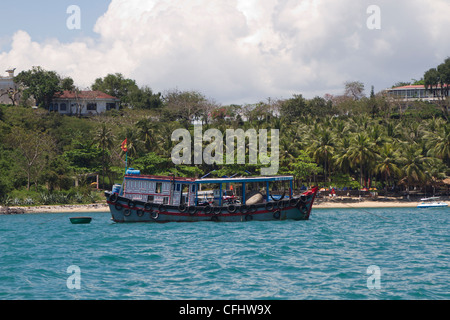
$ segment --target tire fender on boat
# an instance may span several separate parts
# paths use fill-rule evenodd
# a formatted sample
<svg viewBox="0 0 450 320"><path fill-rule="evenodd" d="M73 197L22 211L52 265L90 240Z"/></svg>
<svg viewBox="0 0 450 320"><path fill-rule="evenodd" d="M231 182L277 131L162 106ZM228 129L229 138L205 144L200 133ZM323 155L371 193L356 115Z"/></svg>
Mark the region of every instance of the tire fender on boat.
<svg viewBox="0 0 450 320"><path fill-rule="evenodd" d="M281 211L282 210L278 209L273 213L274 220L275 219L279 220L281 216Z"/></svg>
<svg viewBox="0 0 450 320"><path fill-rule="evenodd" d="M242 206L241 204L240 211L240 212L244 214L248 213L249 209L249 207L247 205L243 204Z"/></svg>
<svg viewBox="0 0 450 320"><path fill-rule="evenodd" d="M129 217L131 214L131 210L130 209L126 209L124 212L124 216Z"/></svg>
<svg viewBox="0 0 450 320"><path fill-rule="evenodd" d="M145 211L150 212L152 211L152 203L148 202L146 204L145 202L144 209Z"/></svg>
<svg viewBox="0 0 450 320"><path fill-rule="evenodd" d="M115 193L113 194L109 197L109 201L114 204L116 203L118 199L118 195Z"/></svg>
<svg viewBox="0 0 450 320"><path fill-rule="evenodd" d="M144 211L142 209L138 209L137 211L137 215L138 217L142 217L144 215Z"/></svg>
<svg viewBox="0 0 450 320"><path fill-rule="evenodd" d="M246 222L247 221L249 221L253 220L253 216L249 214L248 213L245 217Z"/></svg>
<svg viewBox="0 0 450 320"><path fill-rule="evenodd" d="M165 206L163 205L165 204L160 204L158 207L158 211L161 212L165 212L166 210Z"/></svg>
<svg viewBox="0 0 450 320"><path fill-rule="evenodd" d="M197 212L197 207L195 206L189 206L188 211L190 215L195 215Z"/></svg>
<svg viewBox="0 0 450 320"><path fill-rule="evenodd" d="M129 199L127 204L130 209L134 208L136 205L136 203L134 201L130 200Z"/></svg>
<svg viewBox="0 0 450 320"><path fill-rule="evenodd" d="M215 207L213 208L213 212L215 215L219 215L221 213L222 209L222 207Z"/></svg>
<svg viewBox="0 0 450 320"><path fill-rule="evenodd" d="M123 209L123 205L120 203L116 203L115 205L115 209L119 211L121 211Z"/></svg>
<svg viewBox="0 0 450 320"><path fill-rule="evenodd" d="M210 205L206 205L208 206L205 206L203 210L204 210L205 214L210 214L212 211L212 207Z"/></svg>
<svg viewBox="0 0 450 320"><path fill-rule="evenodd" d="M274 203L272 202L267 202L265 205L265 209L268 211L272 211L274 208Z"/></svg>
<svg viewBox="0 0 450 320"><path fill-rule="evenodd" d="M186 204L182 203L184 204L180 204L178 207L178 210L183 213L185 213L187 211L188 207L187 208Z"/></svg>
<svg viewBox="0 0 450 320"><path fill-rule="evenodd" d="M159 217L159 211L154 211L150 213L150 217L154 220L157 220Z"/></svg>
<svg viewBox="0 0 450 320"><path fill-rule="evenodd" d="M237 206L232 204L227 207L228 212L233 213L235 213L237 209Z"/></svg>
<svg viewBox="0 0 450 320"><path fill-rule="evenodd" d="M298 202L298 199L293 199L295 198L289 200L289 205L293 207L297 206Z"/></svg>

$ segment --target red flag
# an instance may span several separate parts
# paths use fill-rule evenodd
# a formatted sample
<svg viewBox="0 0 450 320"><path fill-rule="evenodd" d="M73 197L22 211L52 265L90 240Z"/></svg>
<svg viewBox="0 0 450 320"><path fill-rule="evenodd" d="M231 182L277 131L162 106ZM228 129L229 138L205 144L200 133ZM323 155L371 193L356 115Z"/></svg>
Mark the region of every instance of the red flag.
<svg viewBox="0 0 450 320"><path fill-rule="evenodd" d="M125 152L129 151L128 150L127 145L127 139L126 139L122 142L121 146L121 149Z"/></svg>

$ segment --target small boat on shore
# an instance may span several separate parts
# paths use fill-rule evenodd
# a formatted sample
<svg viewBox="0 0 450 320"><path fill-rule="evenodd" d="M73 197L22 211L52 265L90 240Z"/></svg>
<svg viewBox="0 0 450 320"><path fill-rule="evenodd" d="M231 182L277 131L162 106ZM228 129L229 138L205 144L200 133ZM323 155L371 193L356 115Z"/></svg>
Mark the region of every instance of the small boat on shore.
<svg viewBox="0 0 450 320"><path fill-rule="evenodd" d="M227 222L283 220L308 220L318 189L315 187L297 196L293 196L293 176L210 178L183 178L171 176L142 176L138 170L128 170L122 185L115 185L112 191L105 193L112 217L112 220L118 223L135 222L193 222L206 221ZM271 187L275 187L276 191L271 191Z"/></svg>
<svg viewBox="0 0 450 320"><path fill-rule="evenodd" d="M429 198L425 198L421 199L422 202L416 207L421 208L437 208L448 207L448 204L444 202L440 201L439 202L439 197L431 197Z"/></svg>

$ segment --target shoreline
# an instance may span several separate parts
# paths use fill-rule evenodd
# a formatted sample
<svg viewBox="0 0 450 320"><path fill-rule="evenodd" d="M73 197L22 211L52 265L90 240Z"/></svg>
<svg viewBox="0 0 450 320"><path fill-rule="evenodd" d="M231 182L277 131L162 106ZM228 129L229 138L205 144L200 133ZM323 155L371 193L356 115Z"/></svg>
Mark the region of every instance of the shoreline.
<svg viewBox="0 0 450 320"><path fill-rule="evenodd" d="M71 205L52 205L29 207L0 207L0 215L15 214L49 213L86 213L105 212L109 213L109 206L104 203L97 203L95 204ZM414 208L418 206L419 201L371 200L365 200L361 201L321 201L313 205L313 209L342 209L387 208Z"/></svg>
<svg viewBox="0 0 450 320"><path fill-rule="evenodd" d="M109 212L109 205L101 203L97 203L95 204L71 205L49 205L41 206L19 207L0 207L0 215L17 214L50 213L82 213Z"/></svg>
<svg viewBox="0 0 450 320"><path fill-rule="evenodd" d="M328 201L326 202L321 202L317 204L313 204L313 209L355 209L378 208L416 208L420 202L410 201L411 202L395 201L369 201L347 202L338 202Z"/></svg>

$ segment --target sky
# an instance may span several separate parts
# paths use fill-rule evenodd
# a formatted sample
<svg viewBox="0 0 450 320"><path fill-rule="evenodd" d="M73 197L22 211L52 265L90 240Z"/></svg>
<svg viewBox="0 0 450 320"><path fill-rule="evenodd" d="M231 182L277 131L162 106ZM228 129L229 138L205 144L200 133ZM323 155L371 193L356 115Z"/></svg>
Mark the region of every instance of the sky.
<svg viewBox="0 0 450 320"><path fill-rule="evenodd" d="M344 93L344 83L348 81L362 81L369 95L371 86L378 92L398 82L421 78L426 71L442 63L450 54L450 43L448 35L450 28L450 0L182 0L47 0L33 1L17 0L2 3L0 23L0 74L9 67L15 67L18 72L38 66L72 77L79 88L88 88L96 79L111 73L120 73L157 92L172 90L195 90L223 105L253 103L275 99L287 99L298 93L307 98L329 94L338 95ZM67 11L72 4L78 6L79 12Z"/></svg>

